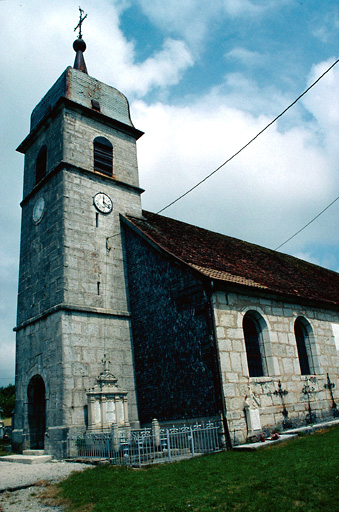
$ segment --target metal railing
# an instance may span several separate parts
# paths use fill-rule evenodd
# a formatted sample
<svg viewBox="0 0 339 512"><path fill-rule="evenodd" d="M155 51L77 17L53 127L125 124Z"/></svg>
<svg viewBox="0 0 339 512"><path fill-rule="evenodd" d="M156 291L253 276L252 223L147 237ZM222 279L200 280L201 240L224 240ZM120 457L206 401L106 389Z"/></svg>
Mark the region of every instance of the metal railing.
<svg viewBox="0 0 339 512"><path fill-rule="evenodd" d="M153 430L149 429L138 430L118 429L114 428L109 432L87 433L71 432L68 437L68 451L69 457L77 458L100 459L104 458L109 460L111 464L133 466L139 466L190 458L198 455L220 451L222 445L220 424L210 422L205 424L197 424L190 426L184 426Z"/></svg>

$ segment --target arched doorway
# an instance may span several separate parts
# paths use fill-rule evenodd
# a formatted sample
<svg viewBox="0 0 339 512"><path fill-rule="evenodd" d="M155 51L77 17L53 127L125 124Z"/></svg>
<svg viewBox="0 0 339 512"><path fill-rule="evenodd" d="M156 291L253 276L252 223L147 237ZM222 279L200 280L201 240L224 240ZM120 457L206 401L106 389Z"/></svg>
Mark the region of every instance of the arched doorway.
<svg viewBox="0 0 339 512"><path fill-rule="evenodd" d="M35 375L30 381L27 389L28 401L28 420L30 436L30 449L44 449L44 436L46 428L46 410L45 387L44 381L40 375Z"/></svg>

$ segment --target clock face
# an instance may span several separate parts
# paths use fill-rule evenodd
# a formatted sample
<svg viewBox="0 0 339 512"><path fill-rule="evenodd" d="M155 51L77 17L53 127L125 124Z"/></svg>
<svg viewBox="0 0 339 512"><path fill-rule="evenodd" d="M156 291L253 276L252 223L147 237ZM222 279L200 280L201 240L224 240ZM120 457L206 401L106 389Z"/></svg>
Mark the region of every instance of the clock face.
<svg viewBox="0 0 339 512"><path fill-rule="evenodd" d="M93 199L93 203L100 213L110 214L113 208L113 204L111 199L107 194L100 192L95 195Z"/></svg>
<svg viewBox="0 0 339 512"><path fill-rule="evenodd" d="M43 197L40 197L36 202L33 209L33 222L37 224L40 222L43 216L44 212L45 202Z"/></svg>

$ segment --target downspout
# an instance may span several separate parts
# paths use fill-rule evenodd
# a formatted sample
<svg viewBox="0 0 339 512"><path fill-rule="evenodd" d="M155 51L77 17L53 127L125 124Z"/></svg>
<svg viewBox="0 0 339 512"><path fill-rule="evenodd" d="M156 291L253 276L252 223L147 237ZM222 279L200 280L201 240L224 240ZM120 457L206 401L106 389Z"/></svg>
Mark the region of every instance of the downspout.
<svg viewBox="0 0 339 512"><path fill-rule="evenodd" d="M233 448L232 442L228 426L226 401L224 393L221 368L220 356L217 339L216 327L214 311L212 300L214 284L213 280L211 280L208 292L208 297L209 303L212 319L212 327L213 331L214 345L217 361L216 367L217 379L220 391L222 420L223 425L227 443L229 450Z"/></svg>

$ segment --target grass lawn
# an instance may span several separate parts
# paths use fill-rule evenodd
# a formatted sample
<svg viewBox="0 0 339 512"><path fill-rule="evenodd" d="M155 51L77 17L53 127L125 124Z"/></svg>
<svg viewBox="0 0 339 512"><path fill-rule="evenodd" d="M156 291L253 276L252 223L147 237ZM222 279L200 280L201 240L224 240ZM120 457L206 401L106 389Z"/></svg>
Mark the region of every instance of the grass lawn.
<svg viewBox="0 0 339 512"><path fill-rule="evenodd" d="M2 420L4 424L5 427L11 426L12 422L12 419L10 418L3 418Z"/></svg>
<svg viewBox="0 0 339 512"><path fill-rule="evenodd" d="M255 452L224 452L175 463L158 465L142 469L133 469L110 466L99 467L75 474L59 484L60 496L71 503L69 510L75 510L83 512L155 512L175 512L180 511L199 512L222 511L251 512L339 512L339 428L333 428L329 430L302 437Z"/></svg>

